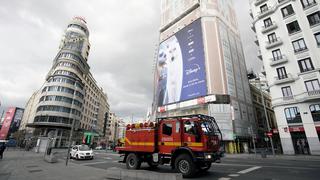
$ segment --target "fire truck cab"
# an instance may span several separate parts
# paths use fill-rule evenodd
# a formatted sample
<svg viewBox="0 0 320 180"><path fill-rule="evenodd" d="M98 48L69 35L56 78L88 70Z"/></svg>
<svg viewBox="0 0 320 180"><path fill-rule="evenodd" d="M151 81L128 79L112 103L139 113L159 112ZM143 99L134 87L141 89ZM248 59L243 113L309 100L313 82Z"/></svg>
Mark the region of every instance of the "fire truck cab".
<svg viewBox="0 0 320 180"><path fill-rule="evenodd" d="M168 117L158 118L155 124L151 123L128 125L126 132L125 143L123 147L117 147L118 152L123 155L124 158L122 162L125 163L128 169L139 169L142 162L147 162L150 167L155 167L164 164L170 164L173 169L175 169L185 177L192 177L199 171L207 171L211 166L212 162L219 160L222 155L221 148L221 144L222 136L214 118L209 116L201 115L187 115L189 116Z"/></svg>

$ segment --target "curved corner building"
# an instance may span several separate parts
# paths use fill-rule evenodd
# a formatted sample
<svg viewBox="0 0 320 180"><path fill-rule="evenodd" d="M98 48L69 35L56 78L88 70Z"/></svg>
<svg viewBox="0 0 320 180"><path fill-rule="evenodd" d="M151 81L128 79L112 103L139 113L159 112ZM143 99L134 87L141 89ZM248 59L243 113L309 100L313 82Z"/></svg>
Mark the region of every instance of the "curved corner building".
<svg viewBox="0 0 320 180"><path fill-rule="evenodd" d="M59 51L53 61L53 65L46 78L46 80L41 90L37 93L36 104L34 107L34 120L26 126L36 128L36 134L42 136L48 136L49 131L55 138L55 146L66 146L70 129L73 121L78 125L80 121L80 129L89 130L100 130L96 126L103 123L98 122L99 114L104 114L98 111L107 111L108 106L106 94L103 93L102 88L98 88L89 70L89 66L87 62L90 48L89 37L89 33L85 19L76 16L68 25L60 44ZM103 122L104 117L102 117Z"/></svg>

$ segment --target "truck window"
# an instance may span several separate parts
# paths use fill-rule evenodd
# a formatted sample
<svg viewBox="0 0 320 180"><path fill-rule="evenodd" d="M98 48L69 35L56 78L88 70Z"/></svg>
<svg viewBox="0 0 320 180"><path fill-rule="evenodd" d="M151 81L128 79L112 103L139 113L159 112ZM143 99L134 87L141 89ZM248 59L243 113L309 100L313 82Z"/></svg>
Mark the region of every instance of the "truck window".
<svg viewBox="0 0 320 180"><path fill-rule="evenodd" d="M169 124L164 123L162 126L162 134L166 135L171 136L172 132L172 124L167 123Z"/></svg>
<svg viewBox="0 0 320 180"><path fill-rule="evenodd" d="M180 131L180 122L176 122L176 133L179 133Z"/></svg>
<svg viewBox="0 0 320 180"><path fill-rule="evenodd" d="M184 125L185 134L186 133L196 135L197 135L197 129L194 123L195 122L186 121Z"/></svg>

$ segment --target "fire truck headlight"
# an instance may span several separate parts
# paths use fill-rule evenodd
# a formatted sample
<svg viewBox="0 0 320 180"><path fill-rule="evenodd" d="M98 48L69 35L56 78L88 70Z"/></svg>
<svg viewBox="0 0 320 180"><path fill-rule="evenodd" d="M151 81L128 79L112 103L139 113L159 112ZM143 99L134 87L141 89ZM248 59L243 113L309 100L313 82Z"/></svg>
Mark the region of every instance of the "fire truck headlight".
<svg viewBox="0 0 320 180"><path fill-rule="evenodd" d="M206 160L207 159L211 159L212 157L212 155L208 154L209 155L205 155Z"/></svg>

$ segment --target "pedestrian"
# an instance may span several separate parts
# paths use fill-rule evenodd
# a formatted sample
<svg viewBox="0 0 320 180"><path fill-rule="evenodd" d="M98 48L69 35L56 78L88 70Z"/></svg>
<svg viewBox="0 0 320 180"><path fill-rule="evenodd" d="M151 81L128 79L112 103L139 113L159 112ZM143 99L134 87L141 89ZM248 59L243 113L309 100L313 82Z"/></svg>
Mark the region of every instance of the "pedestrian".
<svg viewBox="0 0 320 180"><path fill-rule="evenodd" d="M0 146L0 158L3 159L3 154L6 148L6 146L4 142L2 142L2 144Z"/></svg>
<svg viewBox="0 0 320 180"><path fill-rule="evenodd" d="M305 142L304 148L307 154L310 155L309 146L307 139Z"/></svg>

